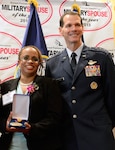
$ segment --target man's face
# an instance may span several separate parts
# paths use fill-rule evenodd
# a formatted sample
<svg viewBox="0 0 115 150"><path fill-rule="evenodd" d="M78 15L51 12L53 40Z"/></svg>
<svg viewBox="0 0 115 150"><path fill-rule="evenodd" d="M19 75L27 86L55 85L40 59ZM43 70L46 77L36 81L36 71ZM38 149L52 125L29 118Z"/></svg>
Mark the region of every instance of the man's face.
<svg viewBox="0 0 115 150"><path fill-rule="evenodd" d="M76 15L66 15L63 19L64 23L63 27L60 27L59 30L62 36L64 37L67 44L79 42L82 36L83 32L83 27L81 23L80 17Z"/></svg>

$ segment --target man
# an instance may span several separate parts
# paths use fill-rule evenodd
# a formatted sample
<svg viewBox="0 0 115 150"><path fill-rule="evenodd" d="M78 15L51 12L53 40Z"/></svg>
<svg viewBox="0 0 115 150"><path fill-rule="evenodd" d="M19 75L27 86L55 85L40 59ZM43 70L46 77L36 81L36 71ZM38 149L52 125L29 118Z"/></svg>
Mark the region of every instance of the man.
<svg viewBox="0 0 115 150"><path fill-rule="evenodd" d="M113 61L111 56L108 51L104 50L100 48L92 48L85 45L82 41L83 30L83 26L81 18L77 13L72 12L68 12L61 16L60 21L60 25L59 29L60 33L64 38L67 46L65 50L53 57L48 60L46 64L46 76L51 77L59 81L61 91L64 104L64 116L62 124L63 128L64 150L115 150L115 143L113 134L112 130L115 124L115 89L115 70ZM73 62L71 66L72 59L71 56L72 52L74 52L76 64L74 67L74 70L72 70Z"/></svg>

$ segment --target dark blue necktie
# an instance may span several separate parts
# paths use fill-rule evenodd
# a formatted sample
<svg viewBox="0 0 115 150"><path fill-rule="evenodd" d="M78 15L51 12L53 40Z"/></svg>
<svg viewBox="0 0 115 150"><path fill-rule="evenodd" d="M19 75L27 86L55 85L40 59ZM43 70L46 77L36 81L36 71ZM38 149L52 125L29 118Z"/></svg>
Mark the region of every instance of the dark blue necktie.
<svg viewBox="0 0 115 150"><path fill-rule="evenodd" d="M71 66L74 73L76 65L77 64L76 59L77 54L73 52L71 55L71 59L72 57L71 62Z"/></svg>

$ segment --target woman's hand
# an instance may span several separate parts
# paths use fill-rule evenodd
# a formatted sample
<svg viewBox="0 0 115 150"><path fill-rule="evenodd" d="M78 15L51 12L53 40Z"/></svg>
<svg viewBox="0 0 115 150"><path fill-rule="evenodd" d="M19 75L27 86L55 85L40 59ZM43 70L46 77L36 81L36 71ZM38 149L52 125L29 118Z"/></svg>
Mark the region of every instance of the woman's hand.
<svg viewBox="0 0 115 150"><path fill-rule="evenodd" d="M9 116L6 123L6 131L9 132L22 132L26 134L28 134L31 127L31 125L27 122L24 123L25 127L26 128L23 128L19 127L21 128L16 127L12 127L14 126L10 127L9 124L12 118L12 112L10 112Z"/></svg>

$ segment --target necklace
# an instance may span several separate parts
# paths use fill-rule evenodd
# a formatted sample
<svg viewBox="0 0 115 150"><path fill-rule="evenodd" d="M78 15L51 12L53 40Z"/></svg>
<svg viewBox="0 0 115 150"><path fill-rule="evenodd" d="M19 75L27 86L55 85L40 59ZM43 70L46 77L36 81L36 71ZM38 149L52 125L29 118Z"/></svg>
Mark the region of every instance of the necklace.
<svg viewBox="0 0 115 150"><path fill-rule="evenodd" d="M33 82L33 81L29 83L24 83L20 81L21 82L19 82L21 86L28 86L32 84Z"/></svg>

